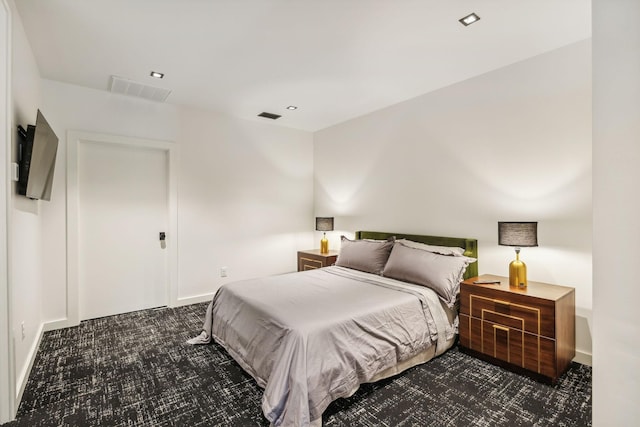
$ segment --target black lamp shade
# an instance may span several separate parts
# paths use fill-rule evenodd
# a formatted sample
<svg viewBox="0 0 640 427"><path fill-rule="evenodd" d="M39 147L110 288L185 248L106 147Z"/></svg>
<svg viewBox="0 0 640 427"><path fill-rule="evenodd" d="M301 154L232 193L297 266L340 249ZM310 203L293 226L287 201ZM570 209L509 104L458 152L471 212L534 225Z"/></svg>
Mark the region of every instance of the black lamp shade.
<svg viewBox="0 0 640 427"><path fill-rule="evenodd" d="M498 245L521 247L533 247L538 246L537 235L537 222L498 222Z"/></svg>
<svg viewBox="0 0 640 427"><path fill-rule="evenodd" d="M332 217L316 217L316 230L319 231L333 231L334 229L334 218Z"/></svg>

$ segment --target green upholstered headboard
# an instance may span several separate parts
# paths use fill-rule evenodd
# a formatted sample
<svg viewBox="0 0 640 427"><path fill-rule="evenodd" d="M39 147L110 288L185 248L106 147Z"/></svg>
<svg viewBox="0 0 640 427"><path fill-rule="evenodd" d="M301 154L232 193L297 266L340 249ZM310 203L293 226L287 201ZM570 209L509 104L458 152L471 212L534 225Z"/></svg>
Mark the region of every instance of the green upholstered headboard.
<svg viewBox="0 0 640 427"><path fill-rule="evenodd" d="M416 235L400 233L365 231L357 231L355 235L356 239L369 239L384 240L390 237L394 237L397 239L406 239L426 244L453 247L459 247L465 249L464 255L478 259L477 239L445 237L439 236ZM467 279L478 275L478 262L476 261L468 266L463 277Z"/></svg>

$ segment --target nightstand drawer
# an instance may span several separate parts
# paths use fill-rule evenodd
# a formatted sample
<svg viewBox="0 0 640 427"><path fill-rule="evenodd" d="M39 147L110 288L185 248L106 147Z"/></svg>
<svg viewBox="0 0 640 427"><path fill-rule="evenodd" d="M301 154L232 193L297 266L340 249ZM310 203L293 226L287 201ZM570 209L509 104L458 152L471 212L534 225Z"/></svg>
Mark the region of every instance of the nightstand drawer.
<svg viewBox="0 0 640 427"><path fill-rule="evenodd" d="M324 267L324 260L322 259L316 259L308 257L302 256L299 259L299 271L303 271L320 268Z"/></svg>
<svg viewBox="0 0 640 427"><path fill-rule="evenodd" d="M298 251L298 271L305 271L329 266L334 264L337 261L338 251L331 251L325 254L317 250Z"/></svg>
<svg viewBox="0 0 640 427"><path fill-rule="evenodd" d="M555 341L538 335L529 333L520 329L507 327L503 325L489 321L485 321L465 315L460 315L460 334L461 344L470 349L491 357L548 377L557 376L555 362Z"/></svg>
<svg viewBox="0 0 640 427"><path fill-rule="evenodd" d="M512 301L508 301L475 294L469 294L465 306L468 306L468 312L464 307L463 312L467 311L472 317L502 325L511 328L515 328L535 334L542 335L547 337L554 338L554 324L555 324L553 307L540 305L531 304L532 300L526 303Z"/></svg>

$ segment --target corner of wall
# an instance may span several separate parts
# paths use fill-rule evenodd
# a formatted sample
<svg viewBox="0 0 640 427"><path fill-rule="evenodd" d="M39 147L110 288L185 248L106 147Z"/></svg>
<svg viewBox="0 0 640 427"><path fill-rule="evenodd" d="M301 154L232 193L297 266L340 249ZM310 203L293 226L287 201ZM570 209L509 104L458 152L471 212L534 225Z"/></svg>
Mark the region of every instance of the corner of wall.
<svg viewBox="0 0 640 427"><path fill-rule="evenodd" d="M576 354L573 360L575 362L580 363L584 365L593 366L592 363L592 354L578 350L576 350Z"/></svg>

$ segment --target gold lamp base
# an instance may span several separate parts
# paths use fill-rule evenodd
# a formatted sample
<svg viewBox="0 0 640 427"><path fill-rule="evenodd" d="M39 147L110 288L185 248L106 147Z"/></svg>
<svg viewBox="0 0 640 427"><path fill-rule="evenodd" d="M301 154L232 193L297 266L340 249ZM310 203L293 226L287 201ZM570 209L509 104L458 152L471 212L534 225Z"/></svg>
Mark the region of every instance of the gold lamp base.
<svg viewBox="0 0 640 427"><path fill-rule="evenodd" d="M519 259L519 254L520 250L518 247L516 250L516 259L510 263L509 268L509 282L511 287L523 288L527 286L526 264Z"/></svg>
<svg viewBox="0 0 640 427"><path fill-rule="evenodd" d="M328 240L326 238L326 233L324 233L322 240L321 238L320 247L320 253L324 254L328 254L329 252Z"/></svg>

